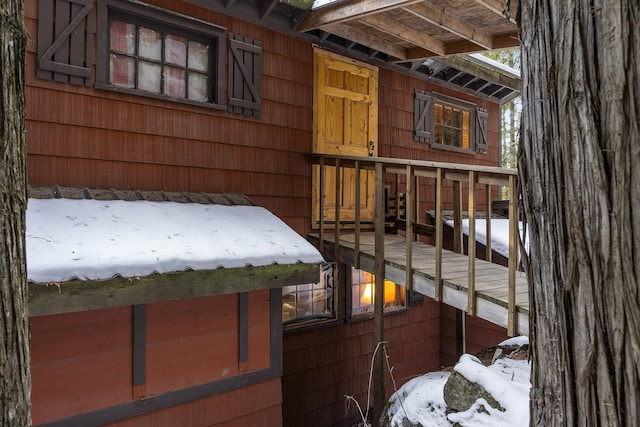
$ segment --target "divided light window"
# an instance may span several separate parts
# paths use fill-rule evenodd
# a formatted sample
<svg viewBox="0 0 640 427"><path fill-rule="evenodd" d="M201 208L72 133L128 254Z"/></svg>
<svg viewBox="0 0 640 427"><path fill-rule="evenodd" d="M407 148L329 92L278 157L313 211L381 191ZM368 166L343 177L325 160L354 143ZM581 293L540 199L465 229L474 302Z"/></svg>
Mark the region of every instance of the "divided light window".
<svg viewBox="0 0 640 427"><path fill-rule="evenodd" d="M142 4L116 0L98 0L98 42L96 68L96 88L130 93L155 98L172 100L186 103L224 108L222 98L224 91L224 61L226 30L217 26Z"/></svg>
<svg viewBox="0 0 640 427"><path fill-rule="evenodd" d="M455 147L470 149L470 136L471 114L470 109L437 100L434 104L434 143Z"/></svg>
<svg viewBox="0 0 640 427"><path fill-rule="evenodd" d="M283 305L282 310L283 322L286 327L318 321L334 320L336 317L334 306L334 289L333 279L334 265L328 263L320 266L319 282L299 285L283 286Z"/></svg>
<svg viewBox="0 0 640 427"><path fill-rule="evenodd" d="M198 38L150 24L137 24L126 18L111 18L110 25L109 83L115 86L143 91L155 94L162 94L172 98L187 99L199 102L209 102L211 98L211 82L212 78L211 59L214 48L206 39Z"/></svg>
<svg viewBox="0 0 640 427"><path fill-rule="evenodd" d="M375 286L375 275L365 271L351 267L351 312L352 316L357 316L371 314L374 310ZM406 296L405 287L385 279L384 284L384 299L383 301L385 313L388 312L400 310L406 307Z"/></svg>

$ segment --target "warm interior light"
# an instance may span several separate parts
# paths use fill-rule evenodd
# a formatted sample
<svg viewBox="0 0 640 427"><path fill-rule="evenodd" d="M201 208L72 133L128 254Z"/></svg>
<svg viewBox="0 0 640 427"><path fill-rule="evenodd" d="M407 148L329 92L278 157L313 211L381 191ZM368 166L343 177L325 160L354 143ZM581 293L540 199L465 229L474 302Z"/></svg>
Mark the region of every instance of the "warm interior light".
<svg viewBox="0 0 640 427"><path fill-rule="evenodd" d="M396 285L395 283L388 280L385 280L384 287L384 304L387 304L395 302L396 298Z"/></svg>
<svg viewBox="0 0 640 427"><path fill-rule="evenodd" d="M373 303L374 292L374 288L372 284L373 283L367 283L363 286L361 286L362 292L360 296L360 304L363 305L369 305Z"/></svg>

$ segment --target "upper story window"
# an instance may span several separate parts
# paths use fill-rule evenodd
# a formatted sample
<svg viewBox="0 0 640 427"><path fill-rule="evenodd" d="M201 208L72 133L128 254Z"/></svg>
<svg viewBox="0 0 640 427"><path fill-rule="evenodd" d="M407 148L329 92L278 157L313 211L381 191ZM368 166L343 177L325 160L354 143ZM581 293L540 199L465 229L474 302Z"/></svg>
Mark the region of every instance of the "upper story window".
<svg viewBox="0 0 640 427"><path fill-rule="evenodd" d="M166 30L152 25L139 25L124 18L113 18L110 23L109 83L116 86L158 94L163 94L173 98L187 99L199 102L209 102L211 98L212 80L215 76L212 72L211 65L215 48L208 40Z"/></svg>
<svg viewBox="0 0 640 427"><path fill-rule="evenodd" d="M487 110L478 107L474 104L439 94L416 90L415 94L414 117L414 140L429 143L432 147L449 149L471 153L475 152L486 153L488 149L487 132Z"/></svg>
<svg viewBox="0 0 640 427"><path fill-rule="evenodd" d="M471 110L461 106L437 100L434 104L434 127L433 142L436 144L442 144L454 147L458 147L466 149L470 149L470 136Z"/></svg>
<svg viewBox="0 0 640 427"><path fill-rule="evenodd" d="M98 26L98 48L96 86L103 89L130 92L139 95L223 108L224 79L224 50L226 33L224 29L213 25L138 3L131 3L118 0L104 0L99 3Z"/></svg>
<svg viewBox="0 0 640 427"><path fill-rule="evenodd" d="M351 312L352 316L358 316L373 313L374 309L375 293L375 275L371 273L351 267ZM385 312L396 311L406 307L406 296L405 287L397 284L389 280L384 280L384 290L383 303Z"/></svg>

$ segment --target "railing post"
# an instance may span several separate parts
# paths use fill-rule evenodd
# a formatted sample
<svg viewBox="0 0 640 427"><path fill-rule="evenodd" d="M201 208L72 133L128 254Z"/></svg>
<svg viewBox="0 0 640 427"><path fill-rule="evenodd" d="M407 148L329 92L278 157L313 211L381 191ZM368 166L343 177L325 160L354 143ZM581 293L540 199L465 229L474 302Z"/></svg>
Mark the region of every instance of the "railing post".
<svg viewBox="0 0 640 427"><path fill-rule="evenodd" d="M508 270L508 318L507 331L509 336L515 336L517 333L516 308L516 272L518 261L518 251L517 238L519 231L519 215L517 209L516 178L515 174L509 177L509 247Z"/></svg>
<svg viewBox="0 0 640 427"><path fill-rule="evenodd" d="M319 181L318 185L319 187L318 191L319 205L318 209L319 211L319 251L323 254L324 244L324 205L325 200L324 196L325 178L325 169L324 164L325 162L323 156L319 160Z"/></svg>
<svg viewBox="0 0 640 427"><path fill-rule="evenodd" d="M491 185L486 183L486 231L485 260L492 263L492 241L491 232L492 220L491 191Z"/></svg>
<svg viewBox="0 0 640 427"><path fill-rule="evenodd" d="M475 195L476 189L476 182L477 176L475 171L469 171L469 191L468 214L469 227L468 234L468 246L467 250L468 260L468 308L467 312L471 315L475 315L476 311L475 278L476 235L476 199Z"/></svg>
<svg viewBox="0 0 640 427"><path fill-rule="evenodd" d="M463 253L463 248L462 213L462 197L461 182L456 180L457 181L453 181L453 220L454 224L453 229L453 244L454 252L459 253Z"/></svg>
<svg viewBox="0 0 640 427"><path fill-rule="evenodd" d="M414 190L413 185L413 167L408 164L406 168L407 180L405 198L406 227L405 230L406 252L406 266L405 270L406 276L405 282L406 289L413 290L413 270L412 266L413 234L414 211L413 202L413 194Z"/></svg>
<svg viewBox="0 0 640 427"><path fill-rule="evenodd" d="M361 195L360 178L361 172L360 165L360 161L355 161L355 225L354 248L354 255L355 259L354 262L354 266L356 269L360 269L360 239L361 223L360 212L361 208L360 204L361 202Z"/></svg>
<svg viewBox="0 0 640 427"><path fill-rule="evenodd" d="M336 157L335 164L335 220L334 231L335 235L334 242L334 261L339 264L340 246L340 211L341 189L341 179L340 159Z"/></svg>
<svg viewBox="0 0 640 427"><path fill-rule="evenodd" d="M435 226L436 230L436 255L435 278L435 301L442 301L443 297L442 266L443 226L443 171L441 168L437 168L436 173L436 222Z"/></svg>

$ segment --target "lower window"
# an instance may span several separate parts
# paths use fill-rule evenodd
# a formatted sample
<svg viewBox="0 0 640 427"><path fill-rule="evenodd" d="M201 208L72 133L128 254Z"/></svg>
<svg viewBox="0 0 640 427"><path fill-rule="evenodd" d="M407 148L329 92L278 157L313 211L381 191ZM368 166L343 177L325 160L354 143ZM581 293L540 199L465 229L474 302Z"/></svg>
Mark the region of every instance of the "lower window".
<svg viewBox="0 0 640 427"><path fill-rule="evenodd" d="M320 267L319 281L315 283L289 286L283 287L283 300L282 309L283 323L286 325L291 325L321 320L331 320L335 319L333 274L334 269L333 264L325 264Z"/></svg>
<svg viewBox="0 0 640 427"><path fill-rule="evenodd" d="M360 269L356 269L351 267L351 312L352 316L356 316L373 313L374 309L375 291L375 275ZM385 312L396 311L406 307L406 296L405 287L397 284L389 280L384 280L384 308Z"/></svg>

